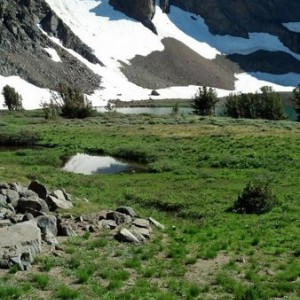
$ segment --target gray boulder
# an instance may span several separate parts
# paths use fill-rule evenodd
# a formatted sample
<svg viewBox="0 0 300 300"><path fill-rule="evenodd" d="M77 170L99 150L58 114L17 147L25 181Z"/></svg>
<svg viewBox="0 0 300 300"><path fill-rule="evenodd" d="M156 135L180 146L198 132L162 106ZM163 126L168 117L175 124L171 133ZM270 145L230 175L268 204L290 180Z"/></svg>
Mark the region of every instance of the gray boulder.
<svg viewBox="0 0 300 300"><path fill-rule="evenodd" d="M125 228L123 228L115 235L115 239L119 241L120 242L136 243L140 243L140 240L129 230Z"/></svg>
<svg viewBox="0 0 300 300"><path fill-rule="evenodd" d="M137 215L133 208L132 208L128 206L121 206L117 208L116 211L124 214L128 215L133 218L137 216Z"/></svg>
<svg viewBox="0 0 300 300"><path fill-rule="evenodd" d="M50 233L51 231L54 236L57 236L58 232L57 223L57 219L55 216L49 215L45 215L47 216L40 216L36 218L37 225L41 230L42 234L46 234L47 229Z"/></svg>
<svg viewBox="0 0 300 300"><path fill-rule="evenodd" d="M7 198L7 197L1 194L0 195L0 207L6 207L7 203L7 200L6 202Z"/></svg>
<svg viewBox="0 0 300 300"><path fill-rule="evenodd" d="M41 231L37 226L35 221L29 221L27 222L19 223L8 227L0 228L0 260L3 265L8 265L17 264L21 270L27 269L33 261L34 256L41 252Z"/></svg>
<svg viewBox="0 0 300 300"><path fill-rule="evenodd" d="M6 193L7 199L7 203L10 203L15 209L18 205L18 202L20 198L19 193L17 191L10 189L8 190L7 191L7 195Z"/></svg>
<svg viewBox="0 0 300 300"><path fill-rule="evenodd" d="M71 209L73 206L73 204L69 201L66 200L63 194L60 194L64 197L62 198L57 198L57 197L53 195L49 195L46 199L46 203L47 203L50 209L50 210L63 209Z"/></svg>
<svg viewBox="0 0 300 300"><path fill-rule="evenodd" d="M133 225L134 225L138 227L145 228L150 228L150 224L149 220L140 218L135 218L137 219L134 219L133 223L132 221Z"/></svg>
<svg viewBox="0 0 300 300"><path fill-rule="evenodd" d="M70 226L66 225L60 225L58 229L58 235L61 236L77 236L77 234Z"/></svg>
<svg viewBox="0 0 300 300"><path fill-rule="evenodd" d="M9 185L9 189L13 190L19 193L20 192L23 190L23 186L17 182L13 182L15 183L10 183Z"/></svg>
<svg viewBox="0 0 300 300"><path fill-rule="evenodd" d="M144 228L132 226L131 230L132 229L135 232L137 232L145 238L150 239L150 233L151 233L150 229L146 228Z"/></svg>
<svg viewBox="0 0 300 300"><path fill-rule="evenodd" d="M37 197L31 197L29 198L23 197L22 196L18 202L17 211L24 213L29 212L36 216L37 212L48 213L49 211L49 209L47 203L43 200Z"/></svg>
<svg viewBox="0 0 300 300"><path fill-rule="evenodd" d="M42 233L42 237L45 242L50 245L57 245L59 244L57 239L53 233L47 228L46 229L44 233Z"/></svg>
<svg viewBox="0 0 300 300"><path fill-rule="evenodd" d="M8 184L3 182L0 182L0 189L9 189L10 188Z"/></svg>
<svg viewBox="0 0 300 300"><path fill-rule="evenodd" d="M116 222L113 220L107 220L103 219L99 221L98 225L100 228L109 229L115 229L117 226Z"/></svg>
<svg viewBox="0 0 300 300"><path fill-rule="evenodd" d="M130 216L116 211L112 211L107 213L107 219L115 221L117 225L123 224L127 224L131 222L131 220L132 220Z"/></svg>
<svg viewBox="0 0 300 300"><path fill-rule="evenodd" d="M140 231L139 228L133 227L131 229L130 227L130 232L137 238L140 243L144 243L146 242L146 238L144 236Z"/></svg>
<svg viewBox="0 0 300 300"><path fill-rule="evenodd" d="M38 181L34 180L35 181L31 181L30 185L29 183L28 189L34 191L41 199L46 200L48 193L48 192L45 186Z"/></svg>

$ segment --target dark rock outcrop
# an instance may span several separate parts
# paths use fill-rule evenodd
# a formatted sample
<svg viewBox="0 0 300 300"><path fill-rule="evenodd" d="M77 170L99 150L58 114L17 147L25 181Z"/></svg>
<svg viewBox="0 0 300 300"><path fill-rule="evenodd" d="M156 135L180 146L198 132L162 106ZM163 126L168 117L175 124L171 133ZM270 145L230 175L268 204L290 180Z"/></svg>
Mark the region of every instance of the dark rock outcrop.
<svg viewBox="0 0 300 300"><path fill-rule="evenodd" d="M60 82L66 82L81 89L87 93L91 93L94 89L99 87L100 81L100 77L95 74L82 63L63 48L51 41L50 36L60 39L64 46L73 50L92 63L101 63L93 53L90 48L81 41L59 17L55 14L44 0L17 0L15 1L3 0L0 3L0 75L7 76L17 75L29 82L37 86L47 88L56 89ZM54 62L44 48L51 48L56 50L61 59L62 63ZM42 30L48 34L44 34Z"/></svg>
<svg viewBox="0 0 300 300"><path fill-rule="evenodd" d="M277 36L282 42L286 46L295 52L300 53L300 33L292 32L282 25L282 23L293 22L300 22L300 2L297 0L292 0L287 3L281 0L265 1L255 0L251 1L243 0L212 0L208 1L192 0L169 0L170 4L181 8L184 10L200 15L205 19L205 22L208 26L210 31L215 34L225 35L227 34L247 38L249 32L265 32Z"/></svg>
<svg viewBox="0 0 300 300"><path fill-rule="evenodd" d="M155 13L155 0L129 0L131 1L125 0L110 0L109 2L114 8L114 9L118 10L135 19L141 22L148 28L155 33L157 33L156 29L154 25L151 21Z"/></svg>

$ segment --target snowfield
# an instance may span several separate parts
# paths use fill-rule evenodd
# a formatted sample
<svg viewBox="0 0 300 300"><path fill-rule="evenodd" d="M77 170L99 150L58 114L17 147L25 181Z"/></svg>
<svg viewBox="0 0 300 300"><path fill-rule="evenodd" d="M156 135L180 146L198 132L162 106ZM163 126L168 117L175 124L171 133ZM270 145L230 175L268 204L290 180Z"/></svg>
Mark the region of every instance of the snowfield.
<svg viewBox="0 0 300 300"><path fill-rule="evenodd" d="M72 50L67 49L70 53L78 58L96 73L102 76L101 87L88 97L92 102L94 106L105 106L109 99L131 100L150 99L151 90L140 87L128 81L124 74L120 71L121 65L120 61L127 63L137 55L147 56L154 51L163 51L164 47L161 41L165 38L172 37L184 43L193 50L205 58L213 59L219 54L247 54L260 49L272 51L285 51L300 60L300 55L292 52L281 43L277 37L264 33L250 33L249 39L229 36L213 36L209 31L204 21L200 16L193 15L175 7L171 7L171 14L164 14L158 6L153 20L159 35L154 34L140 23L113 9L108 3L108 0L45 0L51 7L55 11L81 40L93 49L94 53L105 66L95 65L90 63ZM254 92L264 85L272 86L276 91L291 91L300 81L300 74L292 74L276 75L260 73L247 74L236 74L235 92ZM7 84L12 86L23 96L23 105L25 109L39 108L41 101L50 101L50 91L46 89L40 89L15 76L11 77L0 76L0 90ZM196 92L199 86L188 86L186 87L174 87L158 90L160 95L154 99L177 98L191 98ZM53 60L60 64L60 58L54 49L45 49ZM300 23L289 23L283 25L294 31L299 30ZM227 95L233 91L217 90L220 96ZM51 39L62 47L59 40L52 38ZM1 94L0 105L4 102Z"/></svg>

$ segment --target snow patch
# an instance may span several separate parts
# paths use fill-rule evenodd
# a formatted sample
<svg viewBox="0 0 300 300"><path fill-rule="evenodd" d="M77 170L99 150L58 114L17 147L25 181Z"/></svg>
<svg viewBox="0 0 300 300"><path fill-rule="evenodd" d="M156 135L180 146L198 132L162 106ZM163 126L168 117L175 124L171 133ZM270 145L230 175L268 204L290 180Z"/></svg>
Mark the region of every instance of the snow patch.
<svg viewBox="0 0 300 300"><path fill-rule="evenodd" d="M40 88L33 85L29 83L17 76L13 76L5 77L0 75L0 91L2 91L4 86L8 85L12 87L21 95L23 100L22 102L24 109L35 109L40 107L41 102L49 102L51 95L50 91L47 89ZM0 106L3 107L4 99L2 93L0 95Z"/></svg>
<svg viewBox="0 0 300 300"><path fill-rule="evenodd" d="M204 44L208 44L216 53L218 52L224 54L232 54L237 53L246 55L258 50L275 51L282 51L290 54L299 60L300 60L300 55L293 52L281 43L278 37L267 33L256 33L258 32L249 33L249 39L227 35L224 36L211 34L203 18L184 11L179 8L172 6L169 16L170 21L180 29L184 33L198 41L202 41ZM295 24L300 24L300 23L292 23Z"/></svg>
<svg viewBox="0 0 300 300"><path fill-rule="evenodd" d="M291 22L287 23L283 23L281 24L287 28L287 29L291 31L300 33L300 22Z"/></svg>
<svg viewBox="0 0 300 300"><path fill-rule="evenodd" d="M61 62L61 59L56 50L52 48L44 48L44 49L50 56L53 61L57 62Z"/></svg>

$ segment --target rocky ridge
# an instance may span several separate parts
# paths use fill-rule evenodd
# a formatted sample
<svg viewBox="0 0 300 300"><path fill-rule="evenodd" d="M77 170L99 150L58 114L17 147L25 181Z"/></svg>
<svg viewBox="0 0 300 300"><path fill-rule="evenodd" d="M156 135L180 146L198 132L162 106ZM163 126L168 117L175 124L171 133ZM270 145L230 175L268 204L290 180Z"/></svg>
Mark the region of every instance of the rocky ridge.
<svg viewBox="0 0 300 300"><path fill-rule="evenodd" d="M75 218L70 214L57 213L57 209L64 210L72 208L71 196L66 193L64 189L49 192L45 186L37 181L32 181L27 188L18 183L0 183L0 268L9 268L16 264L19 270L25 270L29 269L34 261L35 256L42 252L46 249L51 251L62 250L59 244L59 237L64 237L81 235L86 232L93 233L108 231L112 237L121 242L136 243L144 243L150 238L152 230L151 225L161 229L165 227L153 218L140 218L132 207L121 206L114 210L105 210L92 214L79 216Z"/></svg>
<svg viewBox="0 0 300 300"><path fill-rule="evenodd" d="M0 74L4 76L10 76L17 75L29 82L37 86L45 88L56 89L60 82L66 82L81 89L87 93L92 93L94 89L99 88L100 82L100 77L94 73L81 62L67 51L52 41L49 37L54 37L59 39L62 43L64 47L69 48L78 53L88 61L95 64L102 64L89 47L82 42L59 17L55 14L44 0L18 0L16 1L2 0L0 4ZM63 63L55 63L44 48L55 49ZM48 34L45 35L42 30Z"/></svg>

